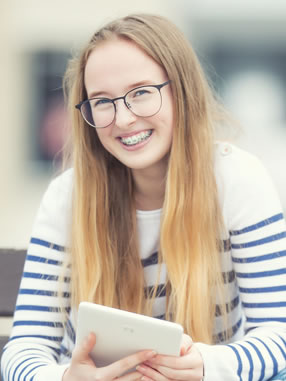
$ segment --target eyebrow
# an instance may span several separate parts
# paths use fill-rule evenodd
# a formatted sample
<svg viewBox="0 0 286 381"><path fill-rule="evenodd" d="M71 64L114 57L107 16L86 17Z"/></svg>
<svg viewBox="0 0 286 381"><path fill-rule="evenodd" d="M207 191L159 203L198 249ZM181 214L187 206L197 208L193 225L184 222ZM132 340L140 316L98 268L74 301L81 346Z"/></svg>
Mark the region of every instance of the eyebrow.
<svg viewBox="0 0 286 381"><path fill-rule="evenodd" d="M135 88L142 86L150 85L154 85L155 83L154 81L148 80L144 80L137 82L133 83L126 88L129 89L125 91L127 92ZM100 97L104 97L109 98L103 94L107 94L107 92L103 91L92 91L88 96L89 100L91 98ZM117 95L120 96L122 95Z"/></svg>

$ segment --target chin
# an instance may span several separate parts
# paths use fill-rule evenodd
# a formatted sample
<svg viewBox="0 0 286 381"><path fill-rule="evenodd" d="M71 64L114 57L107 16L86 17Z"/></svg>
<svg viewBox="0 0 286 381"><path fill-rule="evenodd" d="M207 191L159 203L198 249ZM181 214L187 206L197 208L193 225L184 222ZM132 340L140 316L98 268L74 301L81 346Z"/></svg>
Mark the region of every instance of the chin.
<svg viewBox="0 0 286 381"><path fill-rule="evenodd" d="M168 159L166 157L155 160L153 160L151 161L150 159L145 161L141 160L137 162L138 161L134 160L131 162L126 163L128 162L122 163L132 170L141 170L154 169L156 168L160 170L163 168L165 169L166 161L168 161L164 159Z"/></svg>

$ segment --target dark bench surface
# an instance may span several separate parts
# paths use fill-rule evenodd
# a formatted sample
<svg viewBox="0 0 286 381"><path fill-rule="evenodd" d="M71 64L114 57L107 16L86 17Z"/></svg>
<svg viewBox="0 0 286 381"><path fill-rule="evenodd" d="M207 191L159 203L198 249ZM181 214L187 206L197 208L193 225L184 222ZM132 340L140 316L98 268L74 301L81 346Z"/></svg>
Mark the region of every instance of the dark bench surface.
<svg viewBox="0 0 286 381"><path fill-rule="evenodd" d="M14 312L15 304L18 292L20 282L22 274L24 261L25 261L26 251L24 250L0 249L0 316L12 316Z"/></svg>
<svg viewBox="0 0 286 381"><path fill-rule="evenodd" d="M14 312L15 305L23 269L23 267L26 255L26 250L0 249L0 317L12 317ZM8 336L0 336L0 357L1 359L2 350L8 339ZM0 380L1 381L1 375Z"/></svg>

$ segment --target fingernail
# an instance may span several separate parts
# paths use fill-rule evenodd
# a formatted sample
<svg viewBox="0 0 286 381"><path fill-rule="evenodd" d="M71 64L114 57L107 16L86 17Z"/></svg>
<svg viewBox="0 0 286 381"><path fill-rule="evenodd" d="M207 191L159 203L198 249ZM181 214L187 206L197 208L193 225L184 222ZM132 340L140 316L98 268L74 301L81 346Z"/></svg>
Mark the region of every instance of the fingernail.
<svg viewBox="0 0 286 381"><path fill-rule="evenodd" d="M157 352L155 351L151 351L153 352L148 352L146 356L147 359L149 359L155 356L156 354L157 356Z"/></svg>

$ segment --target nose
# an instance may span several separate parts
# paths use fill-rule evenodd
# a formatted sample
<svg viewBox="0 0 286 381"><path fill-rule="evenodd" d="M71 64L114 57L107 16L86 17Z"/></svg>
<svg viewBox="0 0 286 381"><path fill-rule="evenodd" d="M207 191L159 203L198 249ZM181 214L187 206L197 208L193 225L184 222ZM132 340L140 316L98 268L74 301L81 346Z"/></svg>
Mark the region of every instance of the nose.
<svg viewBox="0 0 286 381"><path fill-rule="evenodd" d="M116 104L115 123L116 126L121 129L129 129L132 124L136 121L136 115L132 113L126 105L123 99L119 99L121 100L117 100Z"/></svg>

